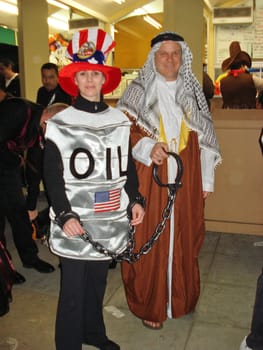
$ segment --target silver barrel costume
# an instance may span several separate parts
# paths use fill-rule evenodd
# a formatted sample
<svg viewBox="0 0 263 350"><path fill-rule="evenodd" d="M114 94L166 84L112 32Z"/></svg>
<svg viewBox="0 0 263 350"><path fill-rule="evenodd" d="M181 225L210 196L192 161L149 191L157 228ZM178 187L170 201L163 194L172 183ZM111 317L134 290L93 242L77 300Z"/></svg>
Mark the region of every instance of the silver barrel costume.
<svg viewBox="0 0 263 350"><path fill-rule="evenodd" d="M46 138L55 143L61 154L66 195L71 205L71 209L78 214L84 227L91 235L92 239L102 244L107 248L118 253L122 252L126 247L128 236L129 223L127 216L127 208L129 200L124 188L127 178L126 174L128 161L130 125L128 118L121 112L110 107L101 113L89 113L70 107L59 113L48 122L46 134ZM90 243L85 242L79 237L68 237L56 223L52 207L50 211L51 221L50 250L60 256L85 260L110 259L94 249Z"/></svg>

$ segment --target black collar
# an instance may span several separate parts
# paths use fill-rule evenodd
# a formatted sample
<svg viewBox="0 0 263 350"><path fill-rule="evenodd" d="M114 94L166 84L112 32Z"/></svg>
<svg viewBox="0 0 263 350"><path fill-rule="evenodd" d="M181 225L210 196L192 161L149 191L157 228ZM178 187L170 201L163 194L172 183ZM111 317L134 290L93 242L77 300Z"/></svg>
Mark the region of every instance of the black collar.
<svg viewBox="0 0 263 350"><path fill-rule="evenodd" d="M107 109L108 107L108 105L104 102L102 100L98 102L96 102L90 101L86 99L79 95L78 95L74 104L74 106L76 109L83 110L90 113L96 113L101 112Z"/></svg>

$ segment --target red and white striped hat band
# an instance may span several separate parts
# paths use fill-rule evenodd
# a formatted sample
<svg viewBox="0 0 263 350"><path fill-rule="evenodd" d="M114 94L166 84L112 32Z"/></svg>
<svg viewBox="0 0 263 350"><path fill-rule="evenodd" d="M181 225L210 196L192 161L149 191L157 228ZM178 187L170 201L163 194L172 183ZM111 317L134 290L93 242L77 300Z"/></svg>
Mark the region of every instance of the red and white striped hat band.
<svg viewBox="0 0 263 350"><path fill-rule="evenodd" d="M72 39L67 48L66 57L74 63L69 64L62 68L59 74L59 82L62 88L68 93L73 96L77 96L78 93L78 89L75 83L75 74L80 71L85 70L94 70L101 71L105 77L105 82L102 87L102 92L103 94L111 92L118 86L121 79L121 72L119 68L105 65L105 63L108 53L117 45L110 35L101 29L95 28L90 28L74 33Z"/></svg>
<svg viewBox="0 0 263 350"><path fill-rule="evenodd" d="M67 57L74 62L80 61L82 62L84 61L96 64L104 64L108 53L114 48L116 44L110 35L101 29L96 28L92 28L87 30L87 29L74 33L72 39L69 44L67 50ZM93 58L94 54L96 55L96 51L99 55L97 60Z"/></svg>

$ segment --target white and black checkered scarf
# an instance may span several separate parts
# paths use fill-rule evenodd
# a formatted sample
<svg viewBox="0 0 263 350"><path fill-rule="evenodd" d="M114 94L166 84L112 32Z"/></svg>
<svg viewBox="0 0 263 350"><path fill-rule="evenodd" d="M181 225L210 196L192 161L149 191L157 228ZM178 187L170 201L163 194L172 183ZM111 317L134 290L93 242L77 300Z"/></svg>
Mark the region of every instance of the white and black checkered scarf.
<svg viewBox="0 0 263 350"><path fill-rule="evenodd" d="M187 44L183 41L178 41L182 49L182 64L178 73L179 84L181 88L177 89L175 97L175 104L178 104L182 109L185 122L189 129L197 132L200 147L215 153L215 166L221 162L221 158L212 120L203 91L198 81L192 72L191 66L192 64L192 54ZM159 136L160 122L159 118L160 114L158 105L157 86L157 74L154 62L154 56L156 52L161 46L162 42L158 42L152 47L145 64L139 72L138 77L132 81L125 91L118 103L117 107L123 111L125 111L135 119L137 124L141 127L152 137L158 140Z"/></svg>

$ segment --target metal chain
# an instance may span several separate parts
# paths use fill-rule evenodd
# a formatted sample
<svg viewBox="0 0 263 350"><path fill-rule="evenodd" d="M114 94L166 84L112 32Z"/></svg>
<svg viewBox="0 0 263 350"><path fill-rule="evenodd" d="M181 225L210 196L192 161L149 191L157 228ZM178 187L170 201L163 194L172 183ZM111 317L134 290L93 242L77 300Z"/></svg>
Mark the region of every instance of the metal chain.
<svg viewBox="0 0 263 350"><path fill-rule="evenodd" d="M129 224L128 236L128 240L126 248L122 253L117 253L108 249L98 242L93 240L91 236L86 230L83 235L79 236L85 241L90 243L96 251L117 261L126 261L130 263L133 263L138 261L142 255L145 255L149 253L155 243L163 232L165 228L167 220L170 218L172 211L173 205L175 201L178 188L181 187L181 179L183 171L182 162L180 158L177 154L170 152L167 154L174 157L177 163L178 169L176 178L174 183L170 184L163 184L158 177L157 171L158 167L155 164L153 170L153 175L154 179L159 186L166 187L168 188L168 197L167 204L163 210L162 215L162 220L157 225L153 234L149 240L140 248L138 252L134 252L135 242L135 227Z"/></svg>

